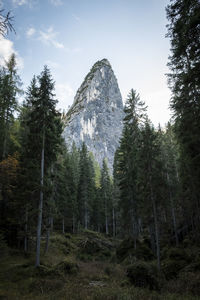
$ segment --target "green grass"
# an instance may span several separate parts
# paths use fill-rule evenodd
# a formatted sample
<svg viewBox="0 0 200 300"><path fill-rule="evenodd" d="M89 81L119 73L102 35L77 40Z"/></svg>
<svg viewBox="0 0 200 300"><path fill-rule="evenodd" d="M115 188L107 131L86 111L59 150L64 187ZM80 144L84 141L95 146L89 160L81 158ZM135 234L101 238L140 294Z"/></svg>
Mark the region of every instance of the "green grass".
<svg viewBox="0 0 200 300"><path fill-rule="evenodd" d="M163 287L161 291L151 291L147 289L134 287L129 281L126 275L126 266L115 262L116 261L109 256L100 261L100 256L93 257L90 253L91 259L87 261L83 261L77 258L82 250L80 247L86 239L102 239L102 243L110 240L96 233L90 231L86 231L78 235L53 235L50 242L49 251L46 255L43 254L44 246L42 244L41 257L42 266L38 269L34 268L35 254L33 253L26 257L18 251L10 251L0 262L0 300L30 300L34 299L38 300L42 299L69 300L144 300L197 300L199 297L187 294L184 290L183 281L187 279L183 276L171 282L170 281ZM198 276L190 277L194 287L197 284ZM192 294L192 289L187 291ZM76 272L73 272L75 266Z"/></svg>

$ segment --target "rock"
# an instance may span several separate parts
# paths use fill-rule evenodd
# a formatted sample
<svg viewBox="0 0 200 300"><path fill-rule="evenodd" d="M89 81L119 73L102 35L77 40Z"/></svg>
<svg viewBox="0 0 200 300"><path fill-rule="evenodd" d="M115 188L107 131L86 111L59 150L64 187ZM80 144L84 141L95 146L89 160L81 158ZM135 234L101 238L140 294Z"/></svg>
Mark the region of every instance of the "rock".
<svg viewBox="0 0 200 300"><path fill-rule="evenodd" d="M105 283L101 281L91 281L89 284L90 287L101 287L105 286Z"/></svg>
<svg viewBox="0 0 200 300"><path fill-rule="evenodd" d="M64 132L64 137L67 144L71 146L74 140L74 142L79 149L84 141L89 151L93 153L97 162L101 165L104 158L107 158L108 163L108 167L112 170L114 154L119 144L119 139L121 135L123 124L123 118L124 116L122 98L115 75L109 62L105 59L97 62L93 67L78 90L73 103L67 114L66 125Z"/></svg>

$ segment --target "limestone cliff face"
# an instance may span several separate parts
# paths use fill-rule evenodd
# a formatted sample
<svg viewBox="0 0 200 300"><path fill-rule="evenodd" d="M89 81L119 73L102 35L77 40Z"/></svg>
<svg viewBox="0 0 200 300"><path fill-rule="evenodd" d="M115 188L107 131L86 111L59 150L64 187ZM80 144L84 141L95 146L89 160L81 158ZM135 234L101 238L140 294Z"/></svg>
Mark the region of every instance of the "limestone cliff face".
<svg viewBox="0 0 200 300"><path fill-rule="evenodd" d="M115 75L109 62L105 59L102 60L97 62L93 67L78 90L71 107L67 114L67 125L64 131L64 136L67 143L70 146L74 140L77 147L81 147L83 140L86 144L89 151L93 152L95 158L101 166L104 158L107 158L109 168L112 169L114 156L115 151L119 143L119 139L121 135L123 123L122 121L124 116L122 98Z"/></svg>

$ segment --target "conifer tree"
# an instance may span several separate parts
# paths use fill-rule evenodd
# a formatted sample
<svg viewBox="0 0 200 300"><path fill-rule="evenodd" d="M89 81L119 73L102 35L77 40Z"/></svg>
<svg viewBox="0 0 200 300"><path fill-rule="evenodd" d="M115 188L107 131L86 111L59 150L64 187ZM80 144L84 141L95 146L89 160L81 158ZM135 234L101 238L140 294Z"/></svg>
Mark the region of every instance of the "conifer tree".
<svg viewBox="0 0 200 300"><path fill-rule="evenodd" d="M9 152L9 144L10 140L9 138L11 125L13 124L14 120L14 113L17 108L17 96L20 92L20 86L21 84L20 79L17 73L16 63L16 59L13 53L10 58L6 63L5 67L1 68L0 73L0 159L5 159Z"/></svg>
<svg viewBox="0 0 200 300"><path fill-rule="evenodd" d="M165 133L160 128L159 133L161 148L161 156L163 163L166 182L166 198L168 201L166 200L167 207L169 211L170 218L167 220L169 225L173 224L173 228L172 233L174 233L176 246L178 246L179 242L177 228L177 210L180 206L178 199L179 182L178 169L178 148L174 136L173 129L172 125L168 122ZM172 222L169 221L172 220Z"/></svg>
<svg viewBox="0 0 200 300"><path fill-rule="evenodd" d="M163 203L165 198L165 181L163 177L163 165L161 157L161 145L158 136L158 134L153 127L148 119L146 119L145 124L141 132L141 137L142 141L140 147L140 155L138 170L139 168L138 177L140 200L140 212L142 216L144 224L145 222L147 226L155 228L154 229L156 247L157 265L159 271L160 269L160 226L161 212L163 207Z"/></svg>
<svg viewBox="0 0 200 300"><path fill-rule="evenodd" d="M200 141L200 107L199 103L200 95L200 38L200 4L199 0L173 0L167 7L167 17L170 23L168 25L168 36L171 42L171 55L169 58L169 67L171 72L168 76L170 85L172 92L171 107L174 111L175 123L175 130L177 138L180 144L180 157L181 167L180 178L182 186L182 197L186 199L190 208L187 213L194 222L199 226L200 204L199 200L200 188L199 182L200 174L200 161L199 157Z"/></svg>
<svg viewBox="0 0 200 300"><path fill-rule="evenodd" d="M28 128L27 145L32 157L31 162L34 163L35 174L37 174L37 180L35 176L35 184L37 187L37 194L39 198L38 212L37 235L36 260L36 266L40 265L40 244L42 224L42 219L44 200L44 193L47 186L49 176L51 168L56 159L59 149L61 141L62 126L60 116L55 107L57 101L54 98L53 89L54 91L54 84L49 69L45 66L43 71L38 78L38 83L36 86L36 79L32 81L28 96L28 105L30 107L27 124Z"/></svg>
<svg viewBox="0 0 200 300"><path fill-rule="evenodd" d="M88 151L86 146L84 142L80 151L79 171L80 177L79 175L78 195L78 199L77 204L78 202L79 218L79 223L86 229L90 228L89 227L91 215L91 206L94 200L95 192L94 170L93 164L88 152Z"/></svg>
<svg viewBox="0 0 200 300"><path fill-rule="evenodd" d="M138 165L138 154L140 133L140 129L143 123L146 113L146 108L144 102L140 100L140 98L133 89L128 96L125 106L124 110L125 114L124 123L124 127L121 140L120 142L120 146L117 152L118 161L117 166L117 173L120 190L120 202L119 202L122 212L122 220L125 220L126 215L126 231L132 234L134 238L135 246L136 248L136 242L138 235L138 195L137 191L138 187L137 181Z"/></svg>
<svg viewBox="0 0 200 300"><path fill-rule="evenodd" d="M111 181L107 164L105 158L103 161L103 165L101 171L101 176L100 183L101 189L100 193L101 197L101 200L103 204L104 211L103 216L104 214L104 224L105 232L108 236L109 232L109 224L111 220L110 216L110 212L112 203L111 185Z"/></svg>

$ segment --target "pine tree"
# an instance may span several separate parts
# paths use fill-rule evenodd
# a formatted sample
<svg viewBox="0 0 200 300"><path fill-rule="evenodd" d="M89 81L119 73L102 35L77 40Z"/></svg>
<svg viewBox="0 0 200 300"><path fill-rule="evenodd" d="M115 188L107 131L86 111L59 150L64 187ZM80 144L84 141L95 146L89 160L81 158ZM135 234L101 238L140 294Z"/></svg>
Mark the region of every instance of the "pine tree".
<svg viewBox="0 0 200 300"><path fill-rule="evenodd" d="M167 219L169 225L173 224L173 228L172 233L174 233L175 241L177 247L179 243L177 226L177 208L180 208L180 204L178 200L179 181L178 168L178 148L175 139L173 131L173 126L168 122L166 129L164 132L160 129L159 134L161 146L161 155L164 167L164 174L166 181L166 199L169 199L166 202L170 217L168 221Z"/></svg>
<svg viewBox="0 0 200 300"><path fill-rule="evenodd" d="M86 146L84 142L80 151L79 171L80 177L79 175L78 195L78 199L77 204L78 202L79 220L79 224L85 228L86 229L88 229L90 224L91 212L92 208L91 206L94 200L95 195L95 191L94 170L93 163L90 157Z"/></svg>
<svg viewBox="0 0 200 300"><path fill-rule="evenodd" d="M145 124L141 132L141 140L139 157L138 176L138 180L140 200L140 214L142 215L143 221L146 226L150 228L151 233L153 227L153 235L152 239L155 240L156 247L157 265L159 271L160 269L160 223L163 204L165 197L165 189L163 188L165 185L165 181L163 177L163 165L161 157L161 147L157 132L155 130L147 118Z"/></svg>
<svg viewBox="0 0 200 300"><path fill-rule="evenodd" d="M51 168L56 160L61 142L62 125L59 113L56 111L55 106L57 101L54 98L53 89L54 91L54 84L49 69L45 66L43 71L38 78L38 84L36 84L36 80L34 78L28 93L27 100L29 109L28 113L27 122L28 131L27 140L27 156L31 155L31 164L34 164L34 169L37 176L34 176L36 189L36 193L39 197L38 213L37 234L36 261L36 266L40 265L40 244L42 224L42 220L44 201L44 194L46 190L46 202L48 206L48 200L51 196L48 197L48 180L50 180Z"/></svg>
<svg viewBox="0 0 200 300"><path fill-rule="evenodd" d="M168 36L171 42L171 55L169 59L169 65L171 73L168 76L172 94L171 107L174 111L175 123L175 129L176 135L180 144L180 155L181 169L180 176L182 187L183 198L187 198L191 208L187 213L197 226L200 223L199 218L200 204L199 200L200 188L199 184L200 174L200 161L199 157L200 153L200 107L199 103L200 95L200 38L200 4L199 0L173 0L167 7L167 17L170 23L168 25Z"/></svg>
<svg viewBox="0 0 200 300"><path fill-rule="evenodd" d="M20 86L21 84L20 79L17 73L16 63L16 59L13 53L10 58L6 63L6 66L0 70L0 156L3 160L9 153L10 131L10 129L14 121L14 113L16 110L18 105L17 102L17 96L20 92Z"/></svg>
<svg viewBox="0 0 200 300"><path fill-rule="evenodd" d="M101 176L100 183L101 191L100 189L101 200L103 204L104 211L103 216L104 214L104 224L105 232L108 236L109 232L109 224L111 220L111 216L110 213L112 202L111 185L111 181L109 172L106 160L104 158L101 172Z"/></svg>
<svg viewBox="0 0 200 300"><path fill-rule="evenodd" d="M137 188L138 158L138 154L140 133L140 129L144 121L146 113L146 108L144 102L140 100L140 98L133 89L131 91L126 102L124 110L125 114L124 123L124 127L121 140L120 141L120 146L117 152L117 158L118 162L116 163L117 169L116 171L118 179L120 190L120 200L119 204L121 208L122 212L122 220L124 220L124 226L126 226L125 230L133 235L136 248L136 241L139 233L138 222L138 197Z"/></svg>

